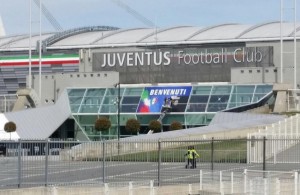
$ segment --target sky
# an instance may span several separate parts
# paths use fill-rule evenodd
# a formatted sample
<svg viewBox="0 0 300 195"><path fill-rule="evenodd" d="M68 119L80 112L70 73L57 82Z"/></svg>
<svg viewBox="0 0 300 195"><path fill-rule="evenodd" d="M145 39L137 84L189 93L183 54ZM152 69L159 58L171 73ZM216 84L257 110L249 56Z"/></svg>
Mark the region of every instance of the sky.
<svg viewBox="0 0 300 195"><path fill-rule="evenodd" d="M122 28L134 28L151 27L150 23L159 28L165 28L179 26L192 26L207 27L215 25L231 23L248 24L258 24L276 21L280 21L280 0L41 0L43 4L64 30L75 28L91 26L112 26ZM30 0L0 0L0 14L7 35L29 34L29 27L31 22L32 29L32 33L39 33L39 10L33 0L31 4L31 9L32 21L29 16ZM293 11L287 7L292 7L294 0L285 0L284 20L293 22ZM48 21L46 17L42 16L42 32L53 32L57 29ZM124 9L127 5L130 9ZM124 6L118 4L118 1ZM300 8L299 4L297 9Z"/></svg>

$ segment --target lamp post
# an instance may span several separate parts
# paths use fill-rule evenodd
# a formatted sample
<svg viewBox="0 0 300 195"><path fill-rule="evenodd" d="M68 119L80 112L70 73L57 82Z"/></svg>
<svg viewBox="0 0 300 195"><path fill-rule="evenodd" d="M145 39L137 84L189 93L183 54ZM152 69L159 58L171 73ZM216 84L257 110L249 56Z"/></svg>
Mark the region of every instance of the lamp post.
<svg viewBox="0 0 300 195"><path fill-rule="evenodd" d="M120 83L116 83L114 86L116 87L114 88L118 87L117 100L117 138L119 142L120 139L120 100L121 102L120 93Z"/></svg>

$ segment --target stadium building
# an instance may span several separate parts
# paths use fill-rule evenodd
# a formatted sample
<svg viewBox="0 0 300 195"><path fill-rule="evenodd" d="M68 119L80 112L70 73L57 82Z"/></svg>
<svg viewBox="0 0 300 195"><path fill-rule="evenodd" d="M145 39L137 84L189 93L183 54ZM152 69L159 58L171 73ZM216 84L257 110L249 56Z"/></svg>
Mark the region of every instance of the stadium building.
<svg viewBox="0 0 300 195"><path fill-rule="evenodd" d="M226 24L207 27L184 26L162 29L139 28L135 29L120 29L113 27L101 26L81 28L55 33L46 33L42 35L42 57L40 62L38 51L39 35L33 35L31 43L32 56L29 60L29 35L0 36L0 91L1 95L16 94L18 98L14 105L2 104L2 111L14 110L1 115L1 127L8 121L15 121L19 130L15 134L15 138L74 138L82 140L97 140L101 136L94 128L95 120L100 116L108 116L113 125L102 137L128 136L124 126L129 118L137 118L141 124L141 133L147 133L149 121L158 119L163 125L162 131L168 131L170 124L174 121L179 121L186 128L208 125L218 111L243 111L259 107L263 107L274 112L287 112L288 90L299 88L299 78L297 74L299 55L295 55L298 49L299 31L295 32L294 24L284 22L281 29L279 21L256 25ZM298 102L294 101L294 108L298 110ZM2 138L6 134L2 130ZM168 108L165 113L163 108Z"/></svg>

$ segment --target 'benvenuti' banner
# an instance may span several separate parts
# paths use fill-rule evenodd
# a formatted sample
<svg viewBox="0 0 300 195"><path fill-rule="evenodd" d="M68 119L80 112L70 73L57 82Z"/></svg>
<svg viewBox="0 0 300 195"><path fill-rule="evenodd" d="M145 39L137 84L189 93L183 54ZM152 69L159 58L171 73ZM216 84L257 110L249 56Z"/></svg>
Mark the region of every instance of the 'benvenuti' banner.
<svg viewBox="0 0 300 195"><path fill-rule="evenodd" d="M162 107L165 106L170 106L172 112L184 112L186 107L186 104L188 100L192 87L190 86L178 86L174 87L170 86L165 86L163 87L145 87L138 107L138 112L144 112L142 113L153 112L161 112ZM165 101L171 101L169 105L165 105L168 103Z"/></svg>

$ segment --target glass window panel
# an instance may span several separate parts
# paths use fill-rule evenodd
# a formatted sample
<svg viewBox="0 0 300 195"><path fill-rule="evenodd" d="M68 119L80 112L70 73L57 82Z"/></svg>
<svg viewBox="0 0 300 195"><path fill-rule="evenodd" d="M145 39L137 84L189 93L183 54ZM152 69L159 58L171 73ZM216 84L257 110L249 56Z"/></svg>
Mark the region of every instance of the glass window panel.
<svg viewBox="0 0 300 195"><path fill-rule="evenodd" d="M191 95L190 102L191 103L207 103L208 101L209 96L197 95L193 95L192 97Z"/></svg>
<svg viewBox="0 0 300 195"><path fill-rule="evenodd" d="M83 103L83 104L87 104L100 105L101 103L103 98L101 97L85 97Z"/></svg>
<svg viewBox="0 0 300 195"><path fill-rule="evenodd" d="M122 104L138 104L140 100L140 96L124 96L122 102Z"/></svg>
<svg viewBox="0 0 300 195"><path fill-rule="evenodd" d="M186 106L188 104L177 104L173 106L172 107L171 112L185 112Z"/></svg>
<svg viewBox="0 0 300 195"><path fill-rule="evenodd" d="M169 125L173 122L175 121L182 122L180 123L184 124L184 115L167 115L163 120L163 125Z"/></svg>
<svg viewBox="0 0 300 195"><path fill-rule="evenodd" d="M231 97L231 101L230 101L231 103L236 102L242 102L251 103L252 97L254 95L250 94L232 94Z"/></svg>
<svg viewBox="0 0 300 195"><path fill-rule="evenodd" d="M224 103L228 102L230 96L228 95L212 95L210 98L210 103Z"/></svg>
<svg viewBox="0 0 300 195"><path fill-rule="evenodd" d="M118 88L107 88L106 96L107 95L116 95L117 97L118 93Z"/></svg>
<svg viewBox="0 0 300 195"><path fill-rule="evenodd" d="M68 91L68 95L71 96L83 96L86 90L87 89L69 89Z"/></svg>
<svg viewBox="0 0 300 195"><path fill-rule="evenodd" d="M205 112L206 108L206 105L208 104L189 104L187 107L186 113L187 112Z"/></svg>
<svg viewBox="0 0 300 195"><path fill-rule="evenodd" d="M70 105L71 111L73 113L77 113L80 106L81 105L77 104L75 105Z"/></svg>
<svg viewBox="0 0 300 195"><path fill-rule="evenodd" d="M80 104L82 102L82 98L84 97L69 97L69 100L70 104Z"/></svg>
<svg viewBox="0 0 300 195"><path fill-rule="evenodd" d="M117 105L117 96L105 96L105 98L103 104L113 104Z"/></svg>
<svg viewBox="0 0 300 195"><path fill-rule="evenodd" d="M228 108L232 108L241 106L249 104L250 103L243 102L245 103L239 102L241 103L230 103L228 106Z"/></svg>
<svg viewBox="0 0 300 195"><path fill-rule="evenodd" d="M254 95L253 100L253 102L257 102L265 96L265 94L256 94L258 95Z"/></svg>
<svg viewBox="0 0 300 195"><path fill-rule="evenodd" d="M100 113L116 113L117 111L117 105L111 104L109 105L102 105Z"/></svg>
<svg viewBox="0 0 300 195"><path fill-rule="evenodd" d="M212 86L193 86L192 94L198 94L209 95L211 91Z"/></svg>
<svg viewBox="0 0 300 195"><path fill-rule="evenodd" d="M253 93L255 88L255 86L253 85L239 85L237 86L232 86L234 87L233 92L234 93Z"/></svg>
<svg viewBox="0 0 300 195"><path fill-rule="evenodd" d="M81 105L80 110L79 112L82 113L97 113L99 109L99 106L91 105Z"/></svg>
<svg viewBox="0 0 300 195"><path fill-rule="evenodd" d="M271 85L257 85L255 92L256 93L261 93L266 94L272 91L273 86Z"/></svg>
<svg viewBox="0 0 300 195"><path fill-rule="evenodd" d="M213 86L212 93L213 94L223 94L221 95L226 94L230 94L231 92L231 90L232 86Z"/></svg>
<svg viewBox="0 0 300 195"><path fill-rule="evenodd" d="M87 125L95 124L96 118L97 120L97 115L79 115L78 117L78 121L81 126L82 128L82 126Z"/></svg>
<svg viewBox="0 0 300 195"><path fill-rule="evenodd" d="M121 112L135 113L137 108L137 105L122 105L121 108Z"/></svg>
<svg viewBox="0 0 300 195"><path fill-rule="evenodd" d="M207 114L189 114L187 115L186 113L185 118L186 125L190 127L202 125L206 125L208 124L207 119Z"/></svg>
<svg viewBox="0 0 300 195"><path fill-rule="evenodd" d="M107 88L107 93L106 91L107 95L116 95L117 97L118 93L118 88ZM124 91L124 89L122 88L120 88L120 95L122 95Z"/></svg>
<svg viewBox="0 0 300 195"><path fill-rule="evenodd" d="M141 124L142 125L148 126L150 122L150 121L155 120L156 120L161 116L159 115L137 115L137 118L138 120Z"/></svg>
<svg viewBox="0 0 300 195"><path fill-rule="evenodd" d="M136 116L131 114L132 115L129 115L125 114L127 115L122 115L120 118L120 124L125 126L128 120L131 119L136 119Z"/></svg>
<svg viewBox="0 0 300 195"><path fill-rule="evenodd" d="M216 112L221 111L226 109L227 105L228 104L209 104L207 110L207 112Z"/></svg>
<svg viewBox="0 0 300 195"><path fill-rule="evenodd" d="M106 89L87 89L86 97L87 96L104 96L105 92Z"/></svg>
<svg viewBox="0 0 300 195"><path fill-rule="evenodd" d="M144 88L126 88L125 91L124 95L130 95L141 96L142 93Z"/></svg>

